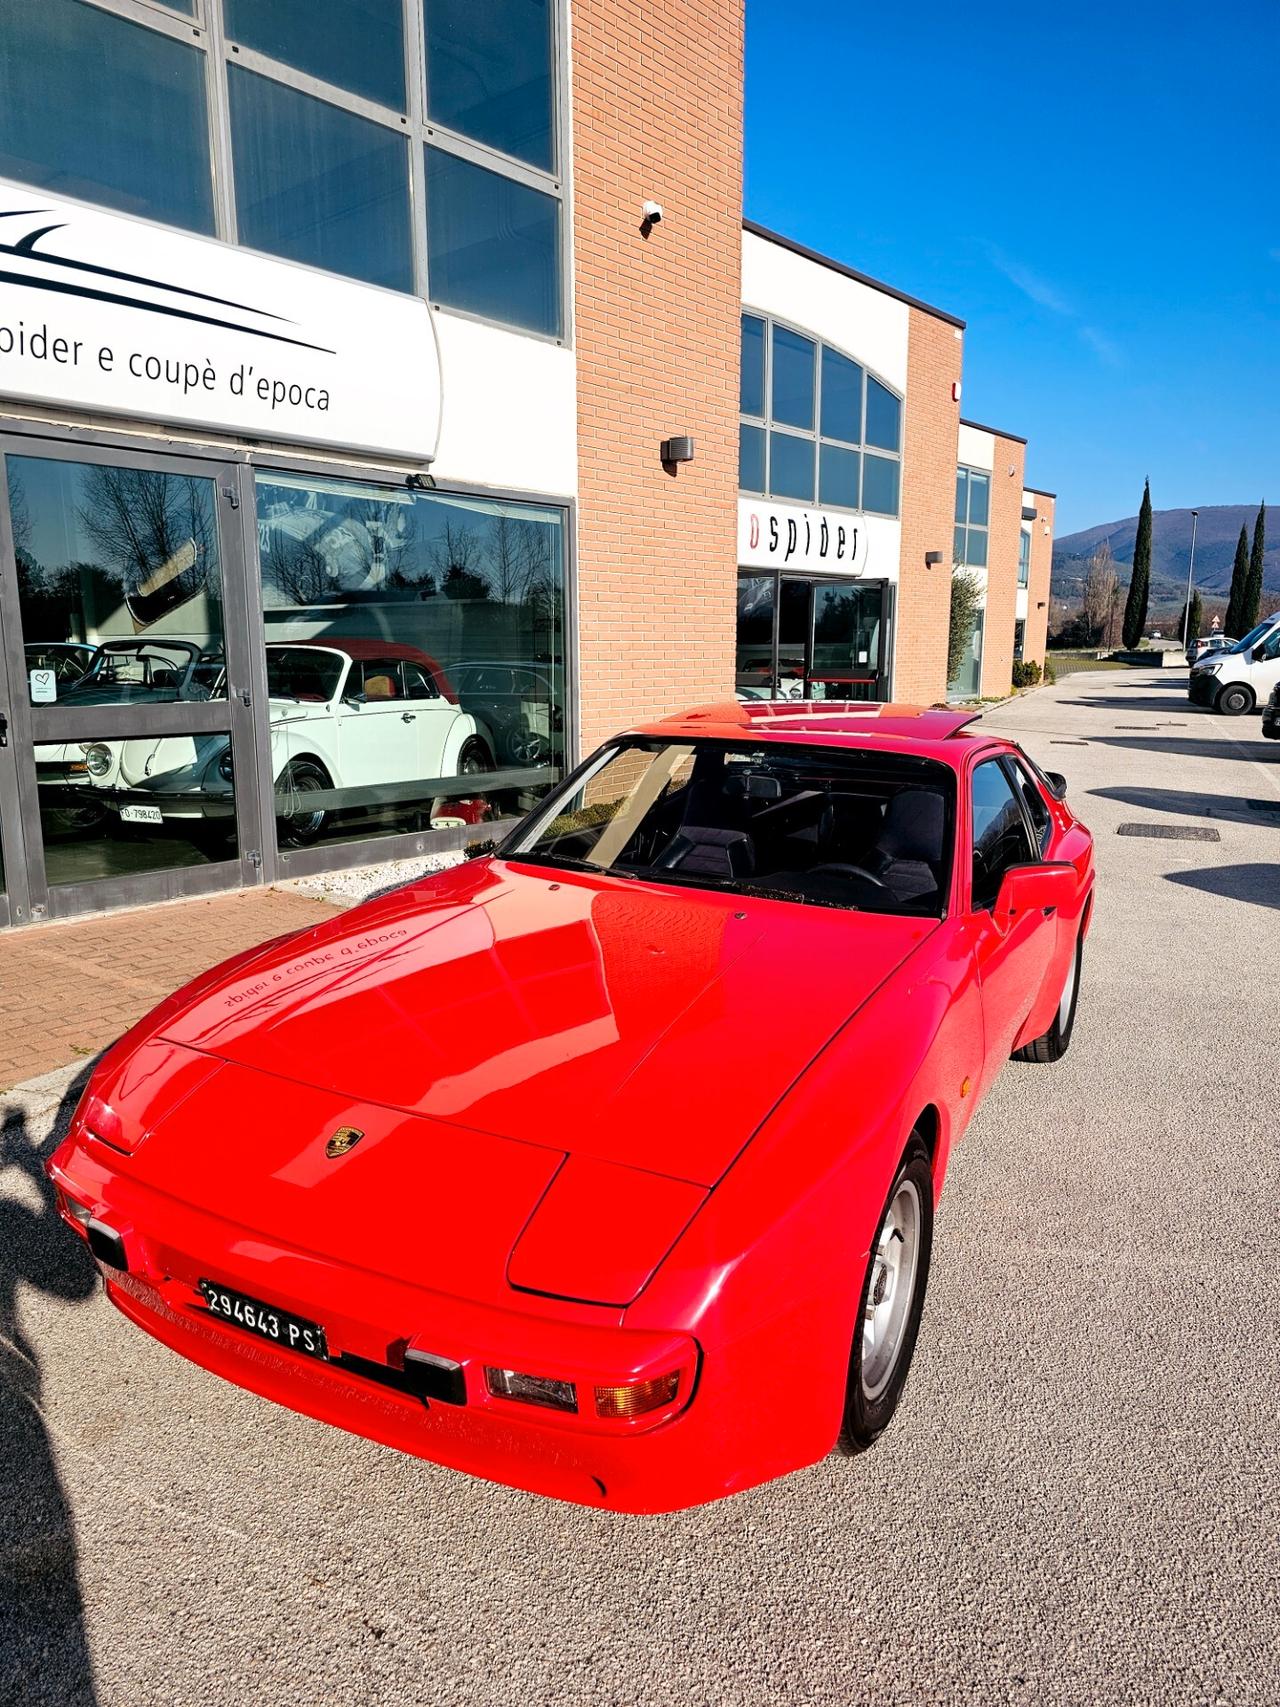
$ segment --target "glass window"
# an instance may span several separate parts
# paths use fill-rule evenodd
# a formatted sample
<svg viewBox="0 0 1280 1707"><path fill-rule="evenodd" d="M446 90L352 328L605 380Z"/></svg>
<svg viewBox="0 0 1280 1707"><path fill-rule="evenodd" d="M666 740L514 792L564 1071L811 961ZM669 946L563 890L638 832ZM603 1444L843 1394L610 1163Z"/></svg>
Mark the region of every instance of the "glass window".
<svg viewBox="0 0 1280 1707"><path fill-rule="evenodd" d="M757 317L744 315L741 320L740 413L762 418L765 413L765 322Z"/></svg>
<svg viewBox="0 0 1280 1707"><path fill-rule="evenodd" d="M473 0L425 0L427 119L550 172L555 156L552 0L487 0L480 6Z"/></svg>
<svg viewBox="0 0 1280 1707"><path fill-rule="evenodd" d="M957 488L955 546L955 563L974 568L986 568L988 561L988 534L990 474L961 466L957 472Z"/></svg>
<svg viewBox="0 0 1280 1707"><path fill-rule="evenodd" d="M1010 867L1031 862L1035 859L1022 811L1004 769L998 760L990 760L977 766L972 779L973 845L972 901L974 909L989 908L994 905L1003 875Z"/></svg>
<svg viewBox="0 0 1280 1707"><path fill-rule="evenodd" d="M11 456L8 465L20 612L28 670L52 670L58 708L155 707L226 700L222 580L213 481L138 467ZM91 730L72 741L37 741L34 752L47 878L57 885L230 859L235 851L234 795L220 767L229 749L228 733L174 736L160 730L127 738ZM51 704L46 685L39 706Z"/></svg>
<svg viewBox="0 0 1280 1707"><path fill-rule="evenodd" d="M772 495L785 498L791 498L811 503L814 499L815 467L815 441L810 438L775 431L770 433L770 451L769 487Z"/></svg>
<svg viewBox="0 0 1280 1707"><path fill-rule="evenodd" d="M863 457L862 508L873 513L896 516L899 509L900 464L895 460L867 452Z"/></svg>
<svg viewBox="0 0 1280 1707"><path fill-rule="evenodd" d="M403 0L324 0L323 4L299 5L296 0L223 0L227 34L233 40L307 74L400 111L405 104L403 21Z"/></svg>
<svg viewBox="0 0 1280 1707"><path fill-rule="evenodd" d="M865 443L896 452L900 449L901 403L896 396L868 374L867 382Z"/></svg>
<svg viewBox="0 0 1280 1707"><path fill-rule="evenodd" d="M212 233L215 227L209 146L204 54L200 50L76 0L5 0L0 28L0 175L198 232Z"/></svg>
<svg viewBox="0 0 1280 1707"><path fill-rule="evenodd" d="M1026 587L1029 583L1031 536L1029 529L1023 528L1019 532L1018 586Z"/></svg>
<svg viewBox="0 0 1280 1707"><path fill-rule="evenodd" d="M856 509L859 504L860 457L859 452L824 443L820 446L820 487L819 502L824 505Z"/></svg>
<svg viewBox="0 0 1280 1707"><path fill-rule="evenodd" d="M765 433L763 428L740 422L739 436L740 488L745 491L763 494L765 490Z"/></svg>
<svg viewBox="0 0 1280 1707"><path fill-rule="evenodd" d="M900 502L900 472L896 459L883 455L871 457L857 447L871 441L873 399L882 445L896 452L900 437L901 402L845 354L756 315L741 316L740 489L811 502L839 508L862 509L897 516ZM768 441L756 421L762 419L769 428Z"/></svg>
<svg viewBox="0 0 1280 1707"><path fill-rule="evenodd" d="M407 143L396 132L233 65L229 70L232 136L240 240L248 246L394 289L411 290L413 279L409 214Z"/></svg>
<svg viewBox="0 0 1280 1707"><path fill-rule="evenodd" d="M855 444L862 440L862 370L858 365L836 351L824 345L821 360L821 432L824 437Z"/></svg>
<svg viewBox="0 0 1280 1707"><path fill-rule="evenodd" d="M525 810L561 775L564 759L564 517L559 509L262 471L257 478L257 515L279 840L283 849L483 821Z"/></svg>
<svg viewBox="0 0 1280 1707"><path fill-rule="evenodd" d="M774 326L772 356L772 417L775 422L813 431L814 426L814 398L816 346L813 341L783 327Z"/></svg>
<svg viewBox="0 0 1280 1707"><path fill-rule="evenodd" d="M554 337L561 333L560 204L557 199L436 148L426 148L429 293L431 301Z"/></svg>
<svg viewBox="0 0 1280 1707"><path fill-rule="evenodd" d="M1015 761L1009 762L1031 821L1039 852L1042 858L1046 854L1052 829L1052 818L1037 783L1025 767Z"/></svg>
<svg viewBox="0 0 1280 1707"><path fill-rule="evenodd" d="M773 576L740 576L738 583L738 609L736 639L736 692L740 699L770 698L773 690L773 638L776 582Z"/></svg>

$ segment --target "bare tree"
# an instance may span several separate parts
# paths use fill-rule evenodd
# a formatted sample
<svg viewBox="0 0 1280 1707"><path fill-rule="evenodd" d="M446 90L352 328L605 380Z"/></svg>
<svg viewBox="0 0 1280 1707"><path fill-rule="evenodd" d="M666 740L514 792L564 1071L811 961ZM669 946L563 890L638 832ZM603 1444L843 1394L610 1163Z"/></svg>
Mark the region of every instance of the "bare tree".
<svg viewBox="0 0 1280 1707"><path fill-rule="evenodd" d="M1090 559L1082 588L1082 608L1085 626L1089 636L1089 644L1096 645L1102 640L1112 612L1118 606L1119 580L1109 544L1105 539Z"/></svg>
<svg viewBox="0 0 1280 1707"><path fill-rule="evenodd" d="M147 626L200 591L217 601L221 595L220 578L216 571L216 539L211 484L209 480L133 468L92 465L85 470L78 520L102 556L100 568L117 582L139 628Z"/></svg>

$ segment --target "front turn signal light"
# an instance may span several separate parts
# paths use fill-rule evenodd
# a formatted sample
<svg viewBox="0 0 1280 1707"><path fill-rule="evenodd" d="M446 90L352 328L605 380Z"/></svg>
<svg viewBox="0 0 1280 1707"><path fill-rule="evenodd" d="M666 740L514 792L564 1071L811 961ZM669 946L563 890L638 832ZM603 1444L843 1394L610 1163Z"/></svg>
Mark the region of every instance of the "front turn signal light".
<svg viewBox="0 0 1280 1707"><path fill-rule="evenodd" d="M671 1405L676 1399L679 1390L680 1374L678 1370L662 1376L622 1385L596 1386L594 1390L596 1414L606 1419L624 1420L645 1415Z"/></svg>

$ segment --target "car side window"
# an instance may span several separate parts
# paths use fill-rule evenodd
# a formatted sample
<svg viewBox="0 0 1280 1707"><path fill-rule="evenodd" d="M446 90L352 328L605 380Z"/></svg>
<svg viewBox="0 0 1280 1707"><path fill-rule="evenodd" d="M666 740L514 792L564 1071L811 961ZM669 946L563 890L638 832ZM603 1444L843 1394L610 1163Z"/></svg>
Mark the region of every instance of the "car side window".
<svg viewBox="0 0 1280 1707"><path fill-rule="evenodd" d="M993 759L980 764L974 771L971 784L972 816L972 902L974 909L989 909L994 905L1004 873L1011 867L1034 862L1036 855L1031 844L1024 817L1012 784L999 760Z"/></svg>
<svg viewBox="0 0 1280 1707"><path fill-rule="evenodd" d="M439 698L438 688L422 668L411 660L405 660L402 665L406 689L408 698L418 700Z"/></svg>
<svg viewBox="0 0 1280 1707"><path fill-rule="evenodd" d="M399 682L399 662L395 660L365 660L362 669L362 690L367 704L401 698Z"/></svg>
<svg viewBox="0 0 1280 1707"><path fill-rule="evenodd" d="M1047 856L1052 827L1052 819L1036 781L1024 764L1017 760L1010 760L1011 765L1033 826L1041 858Z"/></svg>
<svg viewBox="0 0 1280 1707"><path fill-rule="evenodd" d="M1259 649L1261 656L1260 661L1271 662L1280 657L1280 626L1263 640Z"/></svg>

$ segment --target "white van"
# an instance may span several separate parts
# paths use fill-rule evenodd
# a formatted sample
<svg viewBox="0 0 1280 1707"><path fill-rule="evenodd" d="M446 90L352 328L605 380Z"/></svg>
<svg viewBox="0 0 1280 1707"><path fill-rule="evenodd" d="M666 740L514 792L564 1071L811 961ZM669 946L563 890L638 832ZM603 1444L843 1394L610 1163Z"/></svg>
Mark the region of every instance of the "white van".
<svg viewBox="0 0 1280 1707"><path fill-rule="evenodd" d="M1239 641L1224 651L1216 653L1192 667L1188 692L1191 700L1228 715L1240 715L1266 703L1280 679L1280 612L1276 612L1261 622Z"/></svg>

